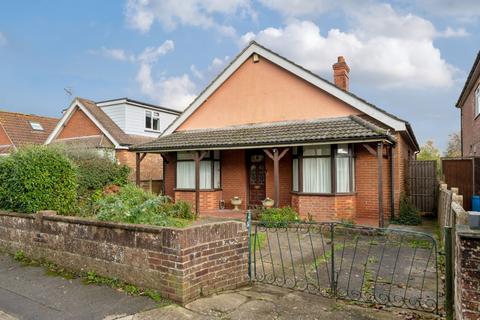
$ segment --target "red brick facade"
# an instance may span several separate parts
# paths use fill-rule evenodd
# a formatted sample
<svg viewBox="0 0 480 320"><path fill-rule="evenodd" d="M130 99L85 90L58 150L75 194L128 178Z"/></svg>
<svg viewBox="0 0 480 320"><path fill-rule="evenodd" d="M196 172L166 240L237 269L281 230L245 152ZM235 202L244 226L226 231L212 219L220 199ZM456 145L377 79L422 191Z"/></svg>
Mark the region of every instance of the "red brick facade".
<svg viewBox="0 0 480 320"><path fill-rule="evenodd" d="M80 137L98 135L102 134L101 130L95 125L93 121L89 119L87 115L81 110L77 108L73 113L70 118L66 124L60 132L57 138L59 139Z"/></svg>
<svg viewBox="0 0 480 320"><path fill-rule="evenodd" d="M291 152L287 153L280 161L280 206L292 206L304 218L310 217L318 221L353 219L374 224L378 223L378 177L377 156L370 153L363 144L355 144L355 192L351 194L323 195L292 193L292 163ZM227 209L231 209L230 199L236 195L243 199L241 209L246 209L248 204L248 182L245 150L223 150L221 154L221 175L222 187L219 191L200 191L200 214L219 209L219 200L224 200ZM400 195L405 191L405 164L408 157L408 146L399 134L397 146L393 149L394 157L394 196L395 210L397 213ZM195 204L195 191L175 190L175 157L173 153L166 156L168 162L165 173L165 184L166 194L171 196L176 200L184 200ZM391 175L389 153L389 147L384 147L384 156L382 164L384 218L387 223L390 218L391 210ZM266 156L266 196L274 199L273 161ZM371 148L376 151L376 144L370 144Z"/></svg>
<svg viewBox="0 0 480 320"><path fill-rule="evenodd" d="M480 117L475 115L475 91L480 85L480 77L475 80L472 78L471 90L466 97L462 105L458 106L461 108L461 127L462 149L462 156L466 157L473 156L478 156L480 153Z"/></svg>

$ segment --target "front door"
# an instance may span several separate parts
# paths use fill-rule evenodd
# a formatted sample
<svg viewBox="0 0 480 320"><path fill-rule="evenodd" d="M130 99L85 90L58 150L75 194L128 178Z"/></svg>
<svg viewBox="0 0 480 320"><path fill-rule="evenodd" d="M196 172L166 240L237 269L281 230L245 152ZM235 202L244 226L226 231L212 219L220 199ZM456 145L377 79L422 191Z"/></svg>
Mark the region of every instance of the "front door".
<svg viewBox="0 0 480 320"><path fill-rule="evenodd" d="M266 196L265 185L265 157L263 153L252 153L248 155L248 167L249 189L249 206L261 205Z"/></svg>

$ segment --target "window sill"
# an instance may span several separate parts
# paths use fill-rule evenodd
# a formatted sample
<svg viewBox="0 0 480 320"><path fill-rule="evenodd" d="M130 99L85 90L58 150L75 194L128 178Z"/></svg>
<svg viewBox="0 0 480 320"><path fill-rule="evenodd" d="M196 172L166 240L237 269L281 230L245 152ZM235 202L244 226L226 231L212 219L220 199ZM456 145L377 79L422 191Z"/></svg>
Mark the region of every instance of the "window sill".
<svg viewBox="0 0 480 320"><path fill-rule="evenodd" d="M161 130L155 130L146 128L145 127L144 132L155 133L161 133Z"/></svg>
<svg viewBox="0 0 480 320"><path fill-rule="evenodd" d="M222 191L222 188L219 188L215 189L200 189L199 192L211 192ZM172 190L182 192L194 192L197 190L193 189L185 189L175 188Z"/></svg>
<svg viewBox="0 0 480 320"><path fill-rule="evenodd" d="M291 191L290 193L295 195L304 196L320 196L333 197L340 196L338 197L345 196L355 196L356 194L356 192L344 193L311 193L303 192Z"/></svg>

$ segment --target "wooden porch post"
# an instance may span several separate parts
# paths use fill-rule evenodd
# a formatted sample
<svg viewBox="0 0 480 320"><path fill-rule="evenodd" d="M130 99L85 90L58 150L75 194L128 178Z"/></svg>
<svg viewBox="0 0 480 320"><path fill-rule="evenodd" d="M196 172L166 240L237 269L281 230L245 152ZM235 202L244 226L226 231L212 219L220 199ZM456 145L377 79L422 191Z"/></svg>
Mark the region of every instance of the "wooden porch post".
<svg viewBox="0 0 480 320"><path fill-rule="evenodd" d="M289 150L289 148L285 148L280 154L277 148L273 148L272 153L269 150L265 149L264 150L268 157L272 159L274 164L274 198L275 202L274 206L277 208L279 207L280 197L279 174L279 162Z"/></svg>
<svg viewBox="0 0 480 320"><path fill-rule="evenodd" d="M378 142L377 147L377 156L378 178L378 204L379 222L379 226L383 228L384 226L384 218L383 197L383 170L382 166L383 158L383 142Z"/></svg>
<svg viewBox="0 0 480 320"><path fill-rule="evenodd" d="M195 212L197 216L199 215L200 211L199 209L200 205L200 196L199 198L200 192L200 161L204 158L207 153L206 151L201 151L203 152L196 151L194 155L195 167Z"/></svg>
<svg viewBox="0 0 480 320"><path fill-rule="evenodd" d="M145 157L148 154L146 153L140 154L142 153L137 152L136 155L136 164L135 175L136 185L139 186L140 186L141 180L141 162Z"/></svg>

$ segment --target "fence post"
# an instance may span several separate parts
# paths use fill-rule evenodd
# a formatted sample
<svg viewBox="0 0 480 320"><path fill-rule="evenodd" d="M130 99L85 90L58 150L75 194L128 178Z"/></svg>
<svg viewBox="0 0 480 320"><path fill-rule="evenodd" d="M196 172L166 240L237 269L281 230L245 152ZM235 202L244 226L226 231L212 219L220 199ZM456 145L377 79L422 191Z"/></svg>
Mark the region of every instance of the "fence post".
<svg viewBox="0 0 480 320"><path fill-rule="evenodd" d="M333 297L336 297L336 290L337 284L336 286L335 267L335 261L334 232L334 227L335 227L334 223L330 223L331 246L331 290Z"/></svg>
<svg viewBox="0 0 480 320"><path fill-rule="evenodd" d="M454 300L454 277L453 262L454 256L452 242L452 226L448 226L444 228L445 240L445 291L445 300L446 320L453 320Z"/></svg>
<svg viewBox="0 0 480 320"><path fill-rule="evenodd" d="M250 208L247 212L246 223L248 235L248 273L250 283L252 281L251 266L251 212Z"/></svg>

